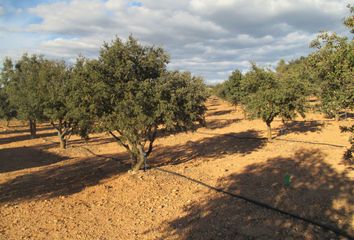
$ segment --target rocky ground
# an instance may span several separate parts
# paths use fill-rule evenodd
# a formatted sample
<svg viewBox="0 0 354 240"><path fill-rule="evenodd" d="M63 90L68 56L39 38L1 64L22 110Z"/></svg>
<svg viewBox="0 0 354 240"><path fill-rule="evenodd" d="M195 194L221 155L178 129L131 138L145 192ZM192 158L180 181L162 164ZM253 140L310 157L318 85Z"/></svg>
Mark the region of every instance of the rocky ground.
<svg viewBox="0 0 354 240"><path fill-rule="evenodd" d="M218 187L232 193L241 195L302 216L344 231L354 236L353 180L354 176L352 166L344 164L342 157L348 142L348 135L339 131L339 125L353 124L353 118L338 122L325 119L320 114L310 113L307 117L284 125L279 119L274 122L274 140L270 142L265 141L265 124L258 120L245 120L241 111L216 98L211 98L208 103L207 126L193 133L180 133L159 138L149 163L154 169L134 174L128 173L129 161L125 152L106 134L95 134L87 144L74 136L67 151L58 149L58 141L54 131L46 124L39 125L39 138L30 140L26 127L19 122L13 122L11 128L0 127L0 240L21 239L204 239L346 239L329 231L258 206L243 200L215 191L208 186ZM286 174L292 177L290 186L283 185Z"/></svg>

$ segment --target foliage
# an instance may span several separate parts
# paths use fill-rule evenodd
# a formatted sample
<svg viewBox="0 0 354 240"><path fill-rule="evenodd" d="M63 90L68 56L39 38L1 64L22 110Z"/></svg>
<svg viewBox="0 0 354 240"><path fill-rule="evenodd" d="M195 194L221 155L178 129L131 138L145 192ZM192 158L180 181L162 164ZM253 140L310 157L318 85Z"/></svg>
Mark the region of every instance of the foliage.
<svg viewBox="0 0 354 240"><path fill-rule="evenodd" d="M6 120L8 125L11 119L16 117L17 113L15 106L13 106L10 102L9 96L7 92L6 91L5 87L8 82L13 74L13 66L12 61L8 58L7 57L4 61L3 69L0 76L0 119L4 119Z"/></svg>
<svg viewBox="0 0 354 240"><path fill-rule="evenodd" d="M346 18L345 17L344 24L345 26L350 29L350 32L354 34L354 6L352 6L349 4L346 6L349 8L351 15Z"/></svg>
<svg viewBox="0 0 354 240"><path fill-rule="evenodd" d="M164 126L168 131L179 130L195 130L195 121L202 121L205 109L204 104L206 97L206 89L200 78L192 77L190 73L166 72L166 66L169 58L162 48L151 46L142 46L131 36L126 42L116 39L109 44L105 43L101 50L99 59L94 63L93 80L100 88L96 93L96 108L98 119L98 125L101 129L109 132L117 142L124 146L131 156L133 170L139 170L145 157L149 156L153 148L153 144L156 138L158 128Z"/></svg>
<svg viewBox="0 0 354 240"><path fill-rule="evenodd" d="M338 116L341 110L348 109L353 109L354 99L354 40L349 41L348 38L339 36L337 34L324 32L319 35L310 45L317 50L309 56L309 61L318 84L320 90L319 95L322 102L322 111L331 117Z"/></svg>
<svg viewBox="0 0 354 240"><path fill-rule="evenodd" d="M344 153L344 160L349 163L352 164L354 163L354 159L353 155L354 151L354 125L353 125L349 127L343 126L340 127L342 133L343 132L349 132L351 134L349 138L349 142L351 145L349 149Z"/></svg>
<svg viewBox="0 0 354 240"><path fill-rule="evenodd" d="M8 94L10 103L16 108L18 115L16 116L20 119L29 121L30 125L31 136L35 138L36 132L36 121L40 121L45 119L43 112L43 96L46 94L43 90L43 82L42 78L47 70L43 67L44 59L42 56L33 55L31 56L24 54L16 63L13 67L11 60L5 61L3 68L3 75L5 75L4 84L6 93Z"/></svg>
<svg viewBox="0 0 354 240"><path fill-rule="evenodd" d="M270 70L260 68L253 64L251 70L245 75L241 84L242 90L246 95L241 99L244 105L247 113L251 118L260 118L265 122L268 128L268 139L271 140L271 124L275 117L280 117L285 120L293 119L298 112L302 116L304 116L305 110L305 87L298 81L290 77L282 75L278 75L274 72Z"/></svg>
<svg viewBox="0 0 354 240"><path fill-rule="evenodd" d="M6 120L8 125L11 119L16 117L17 113L16 109L10 102L9 97L6 91L5 86L11 77L13 73L13 67L12 63L10 59L6 58L4 61L4 66L0 76L0 119L4 119Z"/></svg>
<svg viewBox="0 0 354 240"><path fill-rule="evenodd" d="M91 124L90 117L90 112L88 108L87 95L91 93L86 91L87 87L82 75L85 74L84 65L85 59L78 59L75 65L72 69L68 69L64 62L52 61L46 60L43 64L46 70L42 77L45 95L43 97L44 115L50 122L53 127L57 130L61 148L66 148L68 140L73 133L78 133L83 137L87 138Z"/></svg>
<svg viewBox="0 0 354 240"><path fill-rule="evenodd" d="M241 88L242 74L239 70L236 70L232 72L233 73L229 76L228 80L223 83L223 89L224 99L228 101L234 105L238 105L241 101L241 100L244 95L244 93Z"/></svg>
<svg viewBox="0 0 354 240"><path fill-rule="evenodd" d="M12 106L9 100L8 96L3 88L0 88L0 119L4 119L7 121L7 125L8 125L10 120L16 117L17 113L15 107Z"/></svg>

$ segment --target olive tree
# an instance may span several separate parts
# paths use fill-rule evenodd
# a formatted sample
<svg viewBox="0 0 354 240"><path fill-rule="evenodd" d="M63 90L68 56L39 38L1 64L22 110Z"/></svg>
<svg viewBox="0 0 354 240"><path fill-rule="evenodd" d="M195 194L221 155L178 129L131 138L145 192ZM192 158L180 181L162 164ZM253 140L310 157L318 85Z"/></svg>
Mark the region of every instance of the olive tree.
<svg viewBox="0 0 354 240"><path fill-rule="evenodd" d="M167 72L166 68L169 58L162 48L151 46L144 46L138 43L131 35L128 40L124 42L118 38L109 43L105 43L101 49L98 60L93 63L92 80L98 88L95 95L97 126L102 130L108 131L111 136L122 146L127 150L130 155L133 171L139 170L144 162L144 158L149 156L153 149L153 144L158 134L158 129L164 127L167 131L182 130L195 130L196 123L203 120L205 109L204 103L206 99L206 89L200 78L194 77L189 73Z"/></svg>

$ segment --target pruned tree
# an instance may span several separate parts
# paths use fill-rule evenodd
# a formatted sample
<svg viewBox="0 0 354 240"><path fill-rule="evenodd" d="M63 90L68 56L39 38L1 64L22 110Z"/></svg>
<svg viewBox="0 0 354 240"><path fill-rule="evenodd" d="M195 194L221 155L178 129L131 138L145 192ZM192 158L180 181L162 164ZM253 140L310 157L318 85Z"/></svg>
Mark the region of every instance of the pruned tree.
<svg viewBox="0 0 354 240"><path fill-rule="evenodd" d="M276 117L280 117L288 120L293 119L296 115L298 113L303 116L305 112L305 98L303 86L297 82L290 79L278 77L276 73L270 70L260 68L254 64L252 64L252 69L247 73L245 75L242 81L241 86L245 94L241 101L245 107L247 113L250 118L260 118L267 124L267 134L268 140L272 140L271 124Z"/></svg>
<svg viewBox="0 0 354 240"><path fill-rule="evenodd" d="M158 134L158 128L165 127L167 131L180 130L194 130L197 121L202 121L205 109L204 104L206 97L206 89L200 78L192 77L190 73L167 72L166 68L169 58L162 48L141 45L131 35L125 43L118 38L109 44L105 43L101 49L99 58L94 64L92 81L100 88L96 92L96 111L98 119L97 124L101 129L109 132L115 140L127 150L130 155L133 171L139 170L144 162L144 158L149 156L153 149L153 144Z"/></svg>

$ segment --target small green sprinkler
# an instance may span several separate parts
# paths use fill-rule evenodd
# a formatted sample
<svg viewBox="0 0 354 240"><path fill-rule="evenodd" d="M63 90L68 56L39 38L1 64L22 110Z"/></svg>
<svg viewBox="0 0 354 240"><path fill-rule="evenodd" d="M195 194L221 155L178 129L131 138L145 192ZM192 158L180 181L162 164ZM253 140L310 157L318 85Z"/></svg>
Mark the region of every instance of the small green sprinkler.
<svg viewBox="0 0 354 240"><path fill-rule="evenodd" d="M284 177L284 185L287 187L289 187L291 183L291 175L288 173L286 173Z"/></svg>

